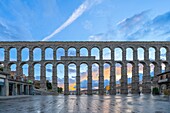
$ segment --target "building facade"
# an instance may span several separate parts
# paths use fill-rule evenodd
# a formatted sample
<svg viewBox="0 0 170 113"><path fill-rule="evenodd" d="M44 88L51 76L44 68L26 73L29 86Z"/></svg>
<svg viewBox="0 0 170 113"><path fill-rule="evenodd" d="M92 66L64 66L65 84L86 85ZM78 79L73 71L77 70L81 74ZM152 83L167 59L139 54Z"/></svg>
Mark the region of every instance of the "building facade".
<svg viewBox="0 0 170 113"><path fill-rule="evenodd" d="M25 63L29 65L29 71L28 78L33 81L34 79L34 64L41 64L41 69L40 84L42 89L46 89L46 84L45 67L48 63L53 65L52 72L52 81L53 91L57 91L57 85L58 87L57 78L57 65L62 64L64 65L64 94L67 95L69 94L68 68L68 65L72 63L76 65L76 94L80 95L80 66L82 63L87 64L88 68L87 85L87 94L92 95L92 78L93 80L92 71L92 64L97 63L99 66L99 94L102 95L104 94L104 63L108 63L110 66L110 94L116 94L116 84L115 67L118 62L121 66L121 74L120 89L120 93L124 94L128 94L127 75L127 65L129 62L132 66L132 83L131 92L135 94L139 92L139 64L142 64L143 69L142 92L146 94L151 93L150 65L152 63L154 66L154 75L160 74L162 69L161 64L163 63L165 66L165 70L169 70L170 66L170 42L111 42L113 41L107 42L96 42L79 41L75 42L0 42L0 48L4 48L4 60L0 62L0 64L3 64L5 70L9 72L11 64L16 64L16 69L17 75L23 75L22 67ZM29 49L29 57L27 61L21 61L22 54L22 50L25 48ZM39 48L41 51L41 60L37 61L34 60L34 49ZM17 60L15 61L10 61L10 49L16 48ZM46 51L47 48L51 48L53 52L52 59L50 60L45 59ZM115 60L115 49L121 49L121 60ZM109 49L110 53L110 59L104 58L103 57L104 52L102 51L105 49ZM161 48L164 48L166 51L166 56L165 54L166 59L160 59L161 52ZM64 55L57 59L57 53L58 49L64 49ZM127 58L127 49L131 49L133 57L130 61ZM92 49L97 47L98 51L99 58L93 55L92 54ZM72 56L68 55L70 48L75 48L76 54ZM149 58L150 54L149 51L150 47L154 49L154 59ZM139 50L137 49L142 49L144 58L141 60L138 58L142 57L138 55ZM85 57L81 53L83 48L87 51L87 55Z"/></svg>

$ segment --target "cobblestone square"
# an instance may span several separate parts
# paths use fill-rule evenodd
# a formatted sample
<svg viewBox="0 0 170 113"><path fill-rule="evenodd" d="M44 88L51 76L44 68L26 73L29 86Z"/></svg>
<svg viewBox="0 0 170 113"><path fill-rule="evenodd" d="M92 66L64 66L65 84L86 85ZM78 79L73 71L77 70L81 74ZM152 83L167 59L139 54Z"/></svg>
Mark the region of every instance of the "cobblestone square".
<svg viewBox="0 0 170 113"><path fill-rule="evenodd" d="M30 96L25 98L21 98L4 100L0 100L0 113L170 113L170 101L168 101L168 97L162 96L142 95L126 95L106 96L97 96L99 95L87 96L86 95L76 96L72 95L68 96L58 95L60 96Z"/></svg>

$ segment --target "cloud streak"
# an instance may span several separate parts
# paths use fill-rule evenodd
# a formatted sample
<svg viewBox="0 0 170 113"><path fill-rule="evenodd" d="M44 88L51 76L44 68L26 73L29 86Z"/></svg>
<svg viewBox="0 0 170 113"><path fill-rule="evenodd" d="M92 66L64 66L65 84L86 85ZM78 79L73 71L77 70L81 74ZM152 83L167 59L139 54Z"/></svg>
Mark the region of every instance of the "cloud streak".
<svg viewBox="0 0 170 113"><path fill-rule="evenodd" d="M82 3L72 14L62 25L49 35L42 40L42 41L46 41L50 39L55 35L60 32L72 23L79 17L87 10L93 5L100 2L102 0L84 0L86 1Z"/></svg>

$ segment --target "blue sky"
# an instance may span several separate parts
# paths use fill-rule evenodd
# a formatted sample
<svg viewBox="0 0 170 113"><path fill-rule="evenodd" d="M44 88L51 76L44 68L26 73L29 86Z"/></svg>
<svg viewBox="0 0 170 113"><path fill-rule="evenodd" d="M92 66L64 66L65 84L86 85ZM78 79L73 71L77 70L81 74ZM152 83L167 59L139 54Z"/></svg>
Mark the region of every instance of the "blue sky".
<svg viewBox="0 0 170 113"><path fill-rule="evenodd" d="M0 41L170 41L170 6L169 8L170 1L166 0L162 1L163 0L0 0ZM49 71L53 68L49 65L47 70L48 76L46 77L51 77L51 71ZM61 70L59 78L59 81L63 82L63 71ZM24 66L24 72L27 76L28 72L28 66ZM88 69L81 69L81 73L85 73ZM87 80L85 80L81 83L87 85ZM72 82L76 83L75 82L74 78L72 78ZM76 73L72 73L71 72L70 76L75 77L71 75ZM25 59L29 58L26 54ZM40 74L40 71L35 72ZM13 65L12 68L16 68ZM39 70L37 66L36 70Z"/></svg>
<svg viewBox="0 0 170 113"><path fill-rule="evenodd" d="M52 36L47 40L52 41L68 41L83 40L85 41L90 40L94 40L98 41L103 40L127 40L125 41L134 40L170 40L170 28L168 24L170 24L170 6L169 8L170 0L163 0L127 0L129 1L121 0L47 0L0 0L0 41L24 41L29 40L36 41L40 41L44 39L50 35L56 30L61 27L58 31L59 31Z"/></svg>

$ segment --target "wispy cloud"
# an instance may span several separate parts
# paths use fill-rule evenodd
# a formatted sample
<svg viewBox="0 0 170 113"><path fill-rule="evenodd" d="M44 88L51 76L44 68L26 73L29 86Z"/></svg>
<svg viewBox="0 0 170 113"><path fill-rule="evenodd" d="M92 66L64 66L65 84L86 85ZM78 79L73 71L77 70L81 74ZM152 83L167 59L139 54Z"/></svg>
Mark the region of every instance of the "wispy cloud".
<svg viewBox="0 0 170 113"><path fill-rule="evenodd" d="M64 29L72 23L79 17L87 10L92 6L95 4L100 2L102 0L84 0L86 1L82 3L72 14L63 24L52 33L48 36L43 39L42 41L46 41L50 39L55 35Z"/></svg>
<svg viewBox="0 0 170 113"><path fill-rule="evenodd" d="M126 18L116 24L115 27L104 33L102 33L94 35L89 36L89 40L93 40L97 39L104 40L110 40L115 41L113 40L126 41L144 41L142 40L148 41L155 40L159 41L162 40L167 41L165 40L170 40L170 12L167 12L161 15L157 15L154 17L151 16L151 10L147 10L128 18Z"/></svg>

